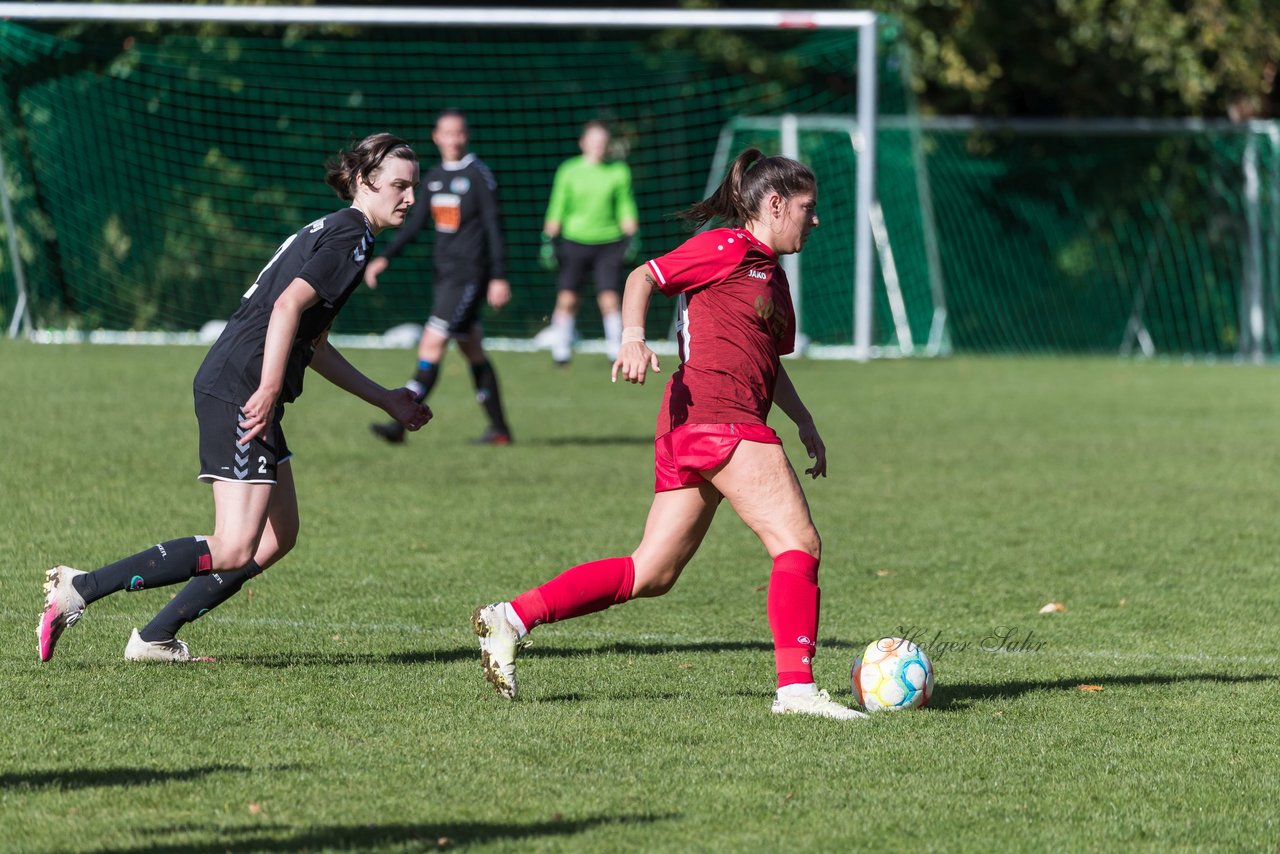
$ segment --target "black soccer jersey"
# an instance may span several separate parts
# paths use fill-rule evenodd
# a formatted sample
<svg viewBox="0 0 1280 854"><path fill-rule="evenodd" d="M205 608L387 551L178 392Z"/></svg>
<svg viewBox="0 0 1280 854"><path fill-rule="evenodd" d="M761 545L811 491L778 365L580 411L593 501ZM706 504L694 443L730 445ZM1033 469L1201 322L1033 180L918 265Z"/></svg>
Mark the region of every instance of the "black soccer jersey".
<svg viewBox="0 0 1280 854"><path fill-rule="evenodd" d="M305 370L314 353L314 341L325 332L358 285L374 244L373 232L363 214L355 208L347 208L318 219L287 239L260 273L257 280L244 294L240 304L195 375L194 390L234 404L244 404L260 385L266 333L275 302L295 277L307 281L319 296L320 301L303 312L288 357L279 402L291 402L301 394Z"/></svg>
<svg viewBox="0 0 1280 854"><path fill-rule="evenodd" d="M434 267L439 279L467 278L505 279L505 246L496 181L487 166L473 154L469 154L456 164L436 164L423 177L421 185L429 204L416 203L385 254L386 258L394 258L415 238L430 214L435 227Z"/></svg>

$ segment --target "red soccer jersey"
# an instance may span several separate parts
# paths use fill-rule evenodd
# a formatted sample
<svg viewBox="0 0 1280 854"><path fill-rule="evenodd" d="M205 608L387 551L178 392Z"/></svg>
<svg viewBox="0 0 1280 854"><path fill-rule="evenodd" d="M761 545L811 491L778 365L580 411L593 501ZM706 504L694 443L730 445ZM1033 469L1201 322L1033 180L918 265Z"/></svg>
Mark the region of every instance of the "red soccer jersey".
<svg viewBox="0 0 1280 854"><path fill-rule="evenodd" d="M771 407L781 357L794 349L793 309L788 282L774 252L742 228L720 228L699 233L671 252L646 263L664 295L677 297L677 331L681 365L667 384L657 424L658 437L686 423L765 423Z"/></svg>

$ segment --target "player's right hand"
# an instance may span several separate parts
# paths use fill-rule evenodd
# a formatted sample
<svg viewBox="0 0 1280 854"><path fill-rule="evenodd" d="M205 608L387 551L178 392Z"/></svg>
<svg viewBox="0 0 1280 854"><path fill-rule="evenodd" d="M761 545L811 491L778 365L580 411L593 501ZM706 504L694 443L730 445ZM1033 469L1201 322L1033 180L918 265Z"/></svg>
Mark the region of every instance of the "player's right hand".
<svg viewBox="0 0 1280 854"><path fill-rule="evenodd" d="M643 341L629 341L622 344L619 349L619 354L612 367L611 381L616 383L620 374L625 381L634 384L644 384L647 369L656 373L661 372L658 357Z"/></svg>
<svg viewBox="0 0 1280 854"><path fill-rule="evenodd" d="M623 258L624 262L628 264L633 264L640 255L641 251L640 235L638 230L628 235L624 235Z"/></svg>
<svg viewBox="0 0 1280 854"><path fill-rule="evenodd" d="M553 237L544 232L541 236L541 242L539 250L539 257L538 261L541 268L549 272L556 270L558 264Z"/></svg>
<svg viewBox="0 0 1280 854"><path fill-rule="evenodd" d="M389 391L389 396L384 408L389 415L410 431L417 431L432 419L433 414L430 408L419 401L411 390L403 387Z"/></svg>
<svg viewBox="0 0 1280 854"><path fill-rule="evenodd" d="M244 436L239 438L239 442L247 445L253 438L264 436L267 428L272 422L275 412L278 393L270 389L260 386L240 409L245 419L239 422L239 427L247 431Z"/></svg>
<svg viewBox="0 0 1280 854"><path fill-rule="evenodd" d="M386 270L389 265L389 260L384 257L376 257L369 261L364 271L363 280L366 286L373 288L377 288L377 280L379 275Z"/></svg>

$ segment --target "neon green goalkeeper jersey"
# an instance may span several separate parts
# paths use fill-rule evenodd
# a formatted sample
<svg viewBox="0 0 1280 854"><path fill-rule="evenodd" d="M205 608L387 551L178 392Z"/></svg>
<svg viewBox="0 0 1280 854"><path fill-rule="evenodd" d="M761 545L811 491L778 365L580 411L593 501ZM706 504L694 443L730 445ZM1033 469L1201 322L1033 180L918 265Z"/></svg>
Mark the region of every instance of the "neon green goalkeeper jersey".
<svg viewBox="0 0 1280 854"><path fill-rule="evenodd" d="M618 162L591 164L584 157L578 156L565 161L556 171L545 220L560 224L560 236L577 243L600 244L619 240L623 235L620 223L625 220L637 221L638 213L631 187L631 173L626 163Z"/></svg>

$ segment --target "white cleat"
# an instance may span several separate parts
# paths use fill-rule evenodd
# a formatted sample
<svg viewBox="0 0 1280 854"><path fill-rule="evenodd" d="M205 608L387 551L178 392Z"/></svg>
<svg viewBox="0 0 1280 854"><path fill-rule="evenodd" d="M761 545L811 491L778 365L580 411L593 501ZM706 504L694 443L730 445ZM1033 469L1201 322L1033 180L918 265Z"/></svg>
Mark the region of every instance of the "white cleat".
<svg viewBox="0 0 1280 854"><path fill-rule="evenodd" d="M521 642L515 629L506 620L502 602L476 608L471 615L472 628L479 639L483 672L485 677L500 695L508 699L515 699L517 692L515 662L518 649L525 644Z"/></svg>
<svg viewBox="0 0 1280 854"><path fill-rule="evenodd" d="M144 640L140 637L139 631L134 628L125 650L124 656L125 660L134 661L188 662L193 660L186 643L176 637L166 641L149 642Z"/></svg>
<svg viewBox="0 0 1280 854"><path fill-rule="evenodd" d="M573 347L571 338L560 336L552 341L550 348L552 358L555 363L562 366L569 364L573 355Z"/></svg>
<svg viewBox="0 0 1280 854"><path fill-rule="evenodd" d="M63 631L77 622L83 615L86 605L85 601L72 584L73 579L87 573L65 566L56 566L47 571L44 585L45 603L37 628L38 651L41 662L46 662L52 658L56 644Z"/></svg>
<svg viewBox="0 0 1280 854"><path fill-rule="evenodd" d="M776 694L771 711L775 714L804 714L840 720L866 719L868 715L833 701L827 691L821 690L814 694L802 695Z"/></svg>
<svg viewBox="0 0 1280 854"><path fill-rule="evenodd" d="M548 349L558 336L558 330L549 325L544 327L536 334L532 340L534 346L541 349Z"/></svg>

